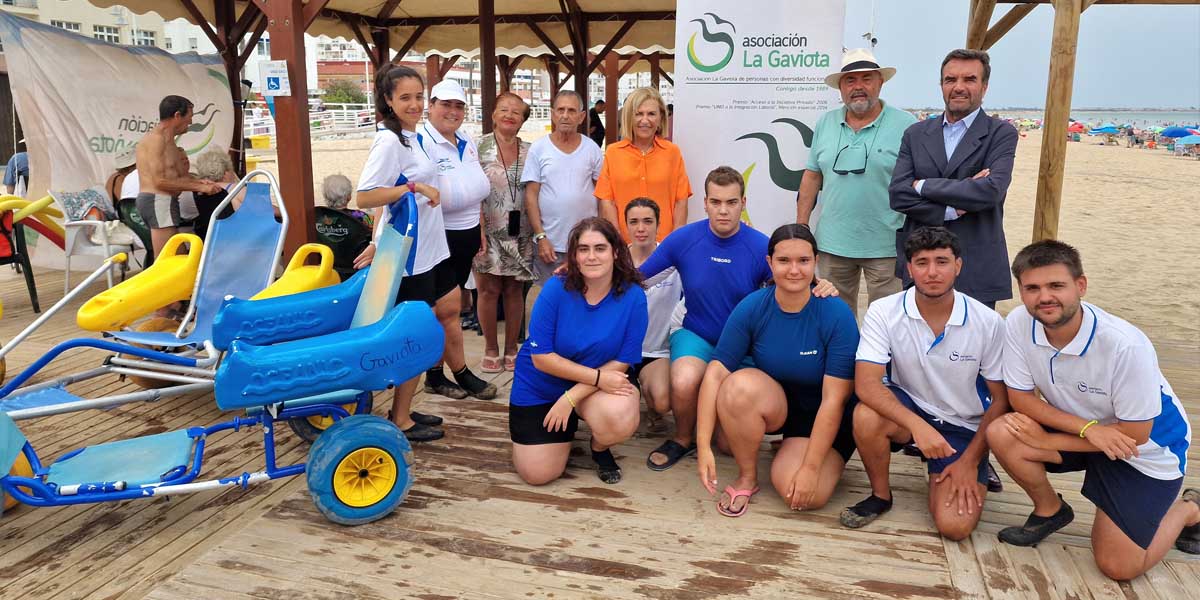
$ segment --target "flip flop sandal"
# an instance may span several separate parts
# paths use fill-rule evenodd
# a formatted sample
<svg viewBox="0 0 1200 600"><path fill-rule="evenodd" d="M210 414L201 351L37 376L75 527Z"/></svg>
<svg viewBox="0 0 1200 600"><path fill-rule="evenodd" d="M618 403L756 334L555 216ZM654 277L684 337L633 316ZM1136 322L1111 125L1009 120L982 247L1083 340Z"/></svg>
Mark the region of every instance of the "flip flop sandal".
<svg viewBox="0 0 1200 600"><path fill-rule="evenodd" d="M729 496L729 507L722 508L719 498L716 505L718 513L728 517L739 517L745 514L748 509L751 499L759 490L759 485L750 490L739 490L735 489L731 486L727 486L723 492ZM739 510L731 510L731 508L739 497L745 497L746 501Z"/></svg>
<svg viewBox="0 0 1200 600"><path fill-rule="evenodd" d="M650 454L659 453L667 456L667 462L662 464L657 464L652 461L649 454L645 462L649 468L654 471L664 471L671 468L682 458L696 452L696 446L693 442L687 449L673 440L666 440Z"/></svg>
<svg viewBox="0 0 1200 600"><path fill-rule="evenodd" d="M508 371L515 371L515 362L518 356L514 354L512 355L504 355L504 369Z"/></svg>
<svg viewBox="0 0 1200 600"><path fill-rule="evenodd" d="M485 356L481 359L480 366L480 370L485 373L493 374L502 372L504 367L499 356Z"/></svg>

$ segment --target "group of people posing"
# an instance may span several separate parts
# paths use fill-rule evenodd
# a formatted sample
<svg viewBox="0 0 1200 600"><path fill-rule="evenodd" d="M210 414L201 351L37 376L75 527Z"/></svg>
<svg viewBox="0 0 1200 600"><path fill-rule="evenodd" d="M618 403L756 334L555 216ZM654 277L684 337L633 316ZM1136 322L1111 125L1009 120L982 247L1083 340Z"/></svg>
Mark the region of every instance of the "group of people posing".
<svg viewBox="0 0 1200 600"><path fill-rule="evenodd" d="M617 484L623 473L611 449L635 434L644 399L652 432L666 432L665 414L674 416L674 432L645 459L648 469L663 472L694 453L701 481L724 516L742 516L759 490L757 462L765 435L783 435L770 467L770 484L792 510L814 510L828 503L850 458L857 451L870 480L871 495L841 512L842 525L862 528L889 510L893 502L888 474L891 453L908 444L927 461L930 515L943 536L962 540L977 526L988 490L991 454L1030 497L1035 508L1024 524L999 532L1005 543L1032 546L1073 520L1073 512L1047 479L1050 472L1085 471L1083 494L1098 506L1092 534L1097 565L1113 579L1135 578L1159 561L1172 546L1200 553L1200 490L1181 491L1191 433L1182 405L1164 378L1149 339L1132 325L1082 300L1088 285L1077 250L1059 241L1034 242L1009 261L1001 222L1018 133L980 109L991 70L987 53L956 49L944 59L939 78L947 108L941 118L920 121L880 100L882 85L895 73L864 50L850 50L825 83L840 91L844 103L819 120L797 201L798 221L765 235L740 221L747 202L742 174L728 167L713 168L703 183L705 219L688 223L687 202L692 193L679 149L663 136L666 107L654 89L635 90L621 107L620 140L604 150L578 131L588 112L577 94L562 91L553 99L553 133L529 145L517 136L530 107L511 92L497 98L494 130L476 142L459 133L467 97L452 81L434 85L425 117L425 82L412 68L388 64L375 74L377 108L383 119L357 187L359 208L381 207L413 192L420 217L415 264L401 284L399 299L426 301L447 328L446 356L457 386L446 378L440 365L426 375L426 390L491 398L496 389L471 373L463 358L457 289L474 270L479 286L478 312L485 335L484 371L514 370L508 414L514 467L522 480L537 486L563 475L580 420L588 424L591 455L601 481ZM441 438L440 418L410 411L417 378L396 389L391 417L415 442ZM540 286L524 343L517 347L527 281ZM717 478L716 451L732 455L739 474L722 489ZM1005 318L994 312L995 301L1010 298L1014 276L1022 303ZM501 301L508 321L503 352L497 340L495 308ZM860 325L856 300L864 276L869 303ZM819 192L821 213L815 232L807 226ZM357 261L363 267L374 258L370 247Z"/></svg>

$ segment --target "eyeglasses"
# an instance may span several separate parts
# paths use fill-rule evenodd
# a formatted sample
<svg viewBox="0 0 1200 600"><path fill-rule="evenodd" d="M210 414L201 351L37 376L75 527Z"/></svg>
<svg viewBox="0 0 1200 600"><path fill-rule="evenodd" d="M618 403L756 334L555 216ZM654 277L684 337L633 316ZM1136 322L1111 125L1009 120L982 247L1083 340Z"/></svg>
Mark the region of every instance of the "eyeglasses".
<svg viewBox="0 0 1200 600"><path fill-rule="evenodd" d="M840 175L853 174L863 174L866 170L868 154L866 147L858 144L854 144L845 146L838 151L831 170L835 173ZM856 165L861 163L861 166L854 168L845 168L849 165ZM846 157L846 163L841 163L844 152ZM843 168L838 168L840 163Z"/></svg>

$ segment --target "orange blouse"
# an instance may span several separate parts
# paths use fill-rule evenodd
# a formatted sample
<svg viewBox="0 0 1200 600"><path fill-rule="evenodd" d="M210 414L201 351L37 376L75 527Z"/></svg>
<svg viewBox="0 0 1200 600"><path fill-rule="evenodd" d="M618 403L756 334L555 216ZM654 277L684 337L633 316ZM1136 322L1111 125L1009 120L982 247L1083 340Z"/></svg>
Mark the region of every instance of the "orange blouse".
<svg viewBox="0 0 1200 600"><path fill-rule="evenodd" d="M625 224L624 209L631 200L640 197L646 197L655 201L660 207L660 214L657 240L662 241L672 230L675 203L679 200L689 198L692 192L680 150L674 143L656 136L651 150L644 154L628 140L622 140L611 144L607 147L599 178L595 188L595 197L615 204L621 235L626 241L630 240Z"/></svg>

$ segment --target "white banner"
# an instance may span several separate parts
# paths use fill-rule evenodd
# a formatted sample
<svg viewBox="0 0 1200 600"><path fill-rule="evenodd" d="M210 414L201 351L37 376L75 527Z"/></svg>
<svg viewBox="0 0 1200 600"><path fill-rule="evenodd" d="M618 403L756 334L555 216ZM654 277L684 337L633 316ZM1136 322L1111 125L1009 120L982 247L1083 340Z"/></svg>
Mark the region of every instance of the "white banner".
<svg viewBox="0 0 1200 600"><path fill-rule="evenodd" d="M797 192L812 141L812 130L821 114L840 104L839 93L823 84L824 77L840 67L845 11L845 0L740 0L679 0L677 5L674 95L675 114L673 142L680 145L694 192L688 209L691 220L703 219L703 183L708 171L725 164L743 173L747 184L747 213L742 218L768 235L779 225L795 221Z"/></svg>
<svg viewBox="0 0 1200 600"><path fill-rule="evenodd" d="M158 48L115 45L0 12L0 38L3 44L15 106L23 128L30 159L30 197L39 197L47 190L76 191L103 184L114 169L115 158L135 146L158 121L158 105L163 97L172 94L184 96L195 104L193 126L176 142L192 156L211 148L226 150L233 136L233 110L229 85L220 56L191 53L172 55Z"/></svg>

